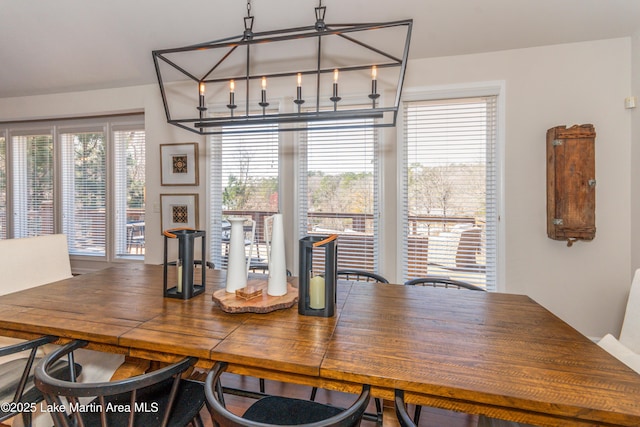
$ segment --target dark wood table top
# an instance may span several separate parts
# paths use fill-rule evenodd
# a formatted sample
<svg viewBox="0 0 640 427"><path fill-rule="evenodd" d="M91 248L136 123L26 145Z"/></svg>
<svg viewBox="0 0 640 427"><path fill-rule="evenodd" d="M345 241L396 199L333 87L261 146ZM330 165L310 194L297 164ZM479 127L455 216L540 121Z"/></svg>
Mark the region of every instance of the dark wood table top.
<svg viewBox="0 0 640 427"><path fill-rule="evenodd" d="M162 297L162 266L128 264L0 297L0 334L27 337L36 334L52 334L67 339L88 339L92 348L120 352L131 356L168 361L185 354L200 357L199 366L208 368L217 360L228 361L232 372L355 392L362 383L370 383L375 396L391 399L394 387L407 390L407 401L547 426L610 425L640 426L640 376L527 296L381 284L340 283L338 297L338 314L332 319L298 315L297 306L264 314L249 313L231 314L223 312L212 300L212 292L224 286L224 273L208 270L206 293L185 301Z"/></svg>

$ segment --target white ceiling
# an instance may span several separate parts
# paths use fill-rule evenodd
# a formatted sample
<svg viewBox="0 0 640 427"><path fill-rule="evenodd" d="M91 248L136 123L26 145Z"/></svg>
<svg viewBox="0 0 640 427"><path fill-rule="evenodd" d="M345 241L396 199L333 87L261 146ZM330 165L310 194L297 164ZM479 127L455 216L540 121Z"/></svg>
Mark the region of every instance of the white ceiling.
<svg viewBox="0 0 640 427"><path fill-rule="evenodd" d="M173 48L241 34L247 9L247 0L0 0L0 98L146 84L156 82L151 52L155 49ZM327 8L326 23L351 23L378 22L414 18L410 58L437 57L629 36L640 29L640 0L322 0ZM255 32L314 24L314 9L319 0L251 0Z"/></svg>

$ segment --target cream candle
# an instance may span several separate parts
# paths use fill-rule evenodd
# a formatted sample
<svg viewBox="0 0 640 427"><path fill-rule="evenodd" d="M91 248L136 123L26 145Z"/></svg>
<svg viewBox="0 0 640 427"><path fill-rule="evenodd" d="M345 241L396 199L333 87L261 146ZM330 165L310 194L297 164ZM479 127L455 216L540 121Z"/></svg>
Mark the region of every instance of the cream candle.
<svg viewBox="0 0 640 427"><path fill-rule="evenodd" d="M309 307L313 309L325 309L325 282L324 277L317 275L310 278L309 293Z"/></svg>

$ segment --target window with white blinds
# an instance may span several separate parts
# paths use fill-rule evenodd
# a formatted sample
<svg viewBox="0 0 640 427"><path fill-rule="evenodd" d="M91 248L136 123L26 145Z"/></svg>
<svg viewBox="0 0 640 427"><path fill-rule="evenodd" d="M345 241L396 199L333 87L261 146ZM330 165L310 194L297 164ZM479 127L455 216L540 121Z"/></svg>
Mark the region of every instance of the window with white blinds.
<svg viewBox="0 0 640 427"><path fill-rule="evenodd" d="M497 214L496 113L496 96L485 97L408 102L404 103L404 164L403 249L402 260L403 280L428 275L437 275L465 281L492 290L496 288Z"/></svg>
<svg viewBox="0 0 640 427"><path fill-rule="evenodd" d="M5 131L7 143L3 147L0 139L0 226L0 238L24 237L56 233L67 234L70 255L108 260L125 257L139 259L144 258L145 136L143 115L138 114L80 119L62 119L54 121L10 124ZM4 198L8 195L10 203L4 203Z"/></svg>
<svg viewBox="0 0 640 427"><path fill-rule="evenodd" d="M247 240L245 249L248 257L251 253L251 265L256 266L266 263L266 248L264 232L264 219L279 211L279 141L277 132L261 132L257 127L253 133L237 134L223 134L211 138L210 186L211 190L210 205L210 227L211 259L217 267L226 268L226 257L229 241L230 225L226 218L231 216L252 219L257 223L253 242Z"/></svg>
<svg viewBox="0 0 640 427"><path fill-rule="evenodd" d="M0 129L0 239L7 239L7 184L6 137Z"/></svg>
<svg viewBox="0 0 640 427"><path fill-rule="evenodd" d="M145 131L140 127L129 127L117 126L112 132L115 160L114 177L115 229L115 252L117 258L143 259L145 252L145 160L146 153L145 146Z"/></svg>
<svg viewBox="0 0 640 427"><path fill-rule="evenodd" d="M53 134L48 132L12 136L11 141L12 147L12 166L13 198L12 202L13 212L13 236L19 238L50 234L54 233L54 154Z"/></svg>
<svg viewBox="0 0 640 427"><path fill-rule="evenodd" d="M60 133L62 165L62 191L63 233L67 235L70 255L95 255L104 256L106 248L106 162L105 137L103 129L97 128L89 131L64 131Z"/></svg>
<svg viewBox="0 0 640 427"><path fill-rule="evenodd" d="M371 128L332 130L324 130L310 125L305 132L300 132L299 172L299 236L338 234L338 269L357 269L377 272L378 268L378 181L377 132Z"/></svg>

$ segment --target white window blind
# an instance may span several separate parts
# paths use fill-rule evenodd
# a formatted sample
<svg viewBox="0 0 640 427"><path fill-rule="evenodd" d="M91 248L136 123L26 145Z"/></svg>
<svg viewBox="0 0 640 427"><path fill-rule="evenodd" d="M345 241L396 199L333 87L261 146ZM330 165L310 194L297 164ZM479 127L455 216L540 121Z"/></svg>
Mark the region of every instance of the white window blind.
<svg viewBox="0 0 640 427"><path fill-rule="evenodd" d="M0 134L0 239L6 239L7 237L7 182L6 139L5 135Z"/></svg>
<svg viewBox="0 0 640 427"><path fill-rule="evenodd" d="M67 235L70 255L104 256L106 252L106 164L105 137L103 129L97 127L95 130L78 132L61 132L60 137L62 157L62 175L63 233Z"/></svg>
<svg viewBox="0 0 640 427"><path fill-rule="evenodd" d="M310 125L306 132L301 132L299 176L299 237L317 234L321 235L338 234L338 269L358 269L377 272L378 268L378 186L377 132L371 128L332 130L323 130Z"/></svg>
<svg viewBox="0 0 640 427"><path fill-rule="evenodd" d="M145 252L145 147L145 131L140 127L119 127L112 131L115 156L114 180L115 206L116 213L115 220L115 250L117 258L143 259Z"/></svg>
<svg viewBox="0 0 640 427"><path fill-rule="evenodd" d="M16 238L63 232L67 235L70 254L77 257L80 267L85 258L89 261L110 261L120 257L144 259L144 218L145 136L143 115L137 114L76 119L64 119L10 124L0 136L6 135L6 147L0 147L0 238ZM136 238L129 239L129 223L136 223ZM11 199L9 204L3 203L6 194ZM9 219L3 220L4 209ZM2 156L6 154L6 165Z"/></svg>
<svg viewBox="0 0 640 427"><path fill-rule="evenodd" d="M226 257L229 238L229 224L225 219L229 216L239 216L257 221L254 242L247 241L246 248L247 256L251 251L252 265L266 264L266 247L264 237L264 218L279 212L279 141L277 132L261 132L256 127L256 132L244 134L223 134L211 138L210 173L211 202L210 209L211 214L210 225L211 259L217 267L226 268Z"/></svg>
<svg viewBox="0 0 640 427"><path fill-rule="evenodd" d="M20 135L12 136L12 155L13 201L13 217L14 237L19 238L50 234L54 234L54 196L53 137L51 133L42 133L40 134Z"/></svg>
<svg viewBox="0 0 640 427"><path fill-rule="evenodd" d="M493 290L496 285L497 216L497 170L495 154L496 140L496 97L492 97L406 102L404 109L404 161L403 186L405 193L403 199L404 239L402 259L403 280L428 275L438 275L466 281Z"/></svg>

